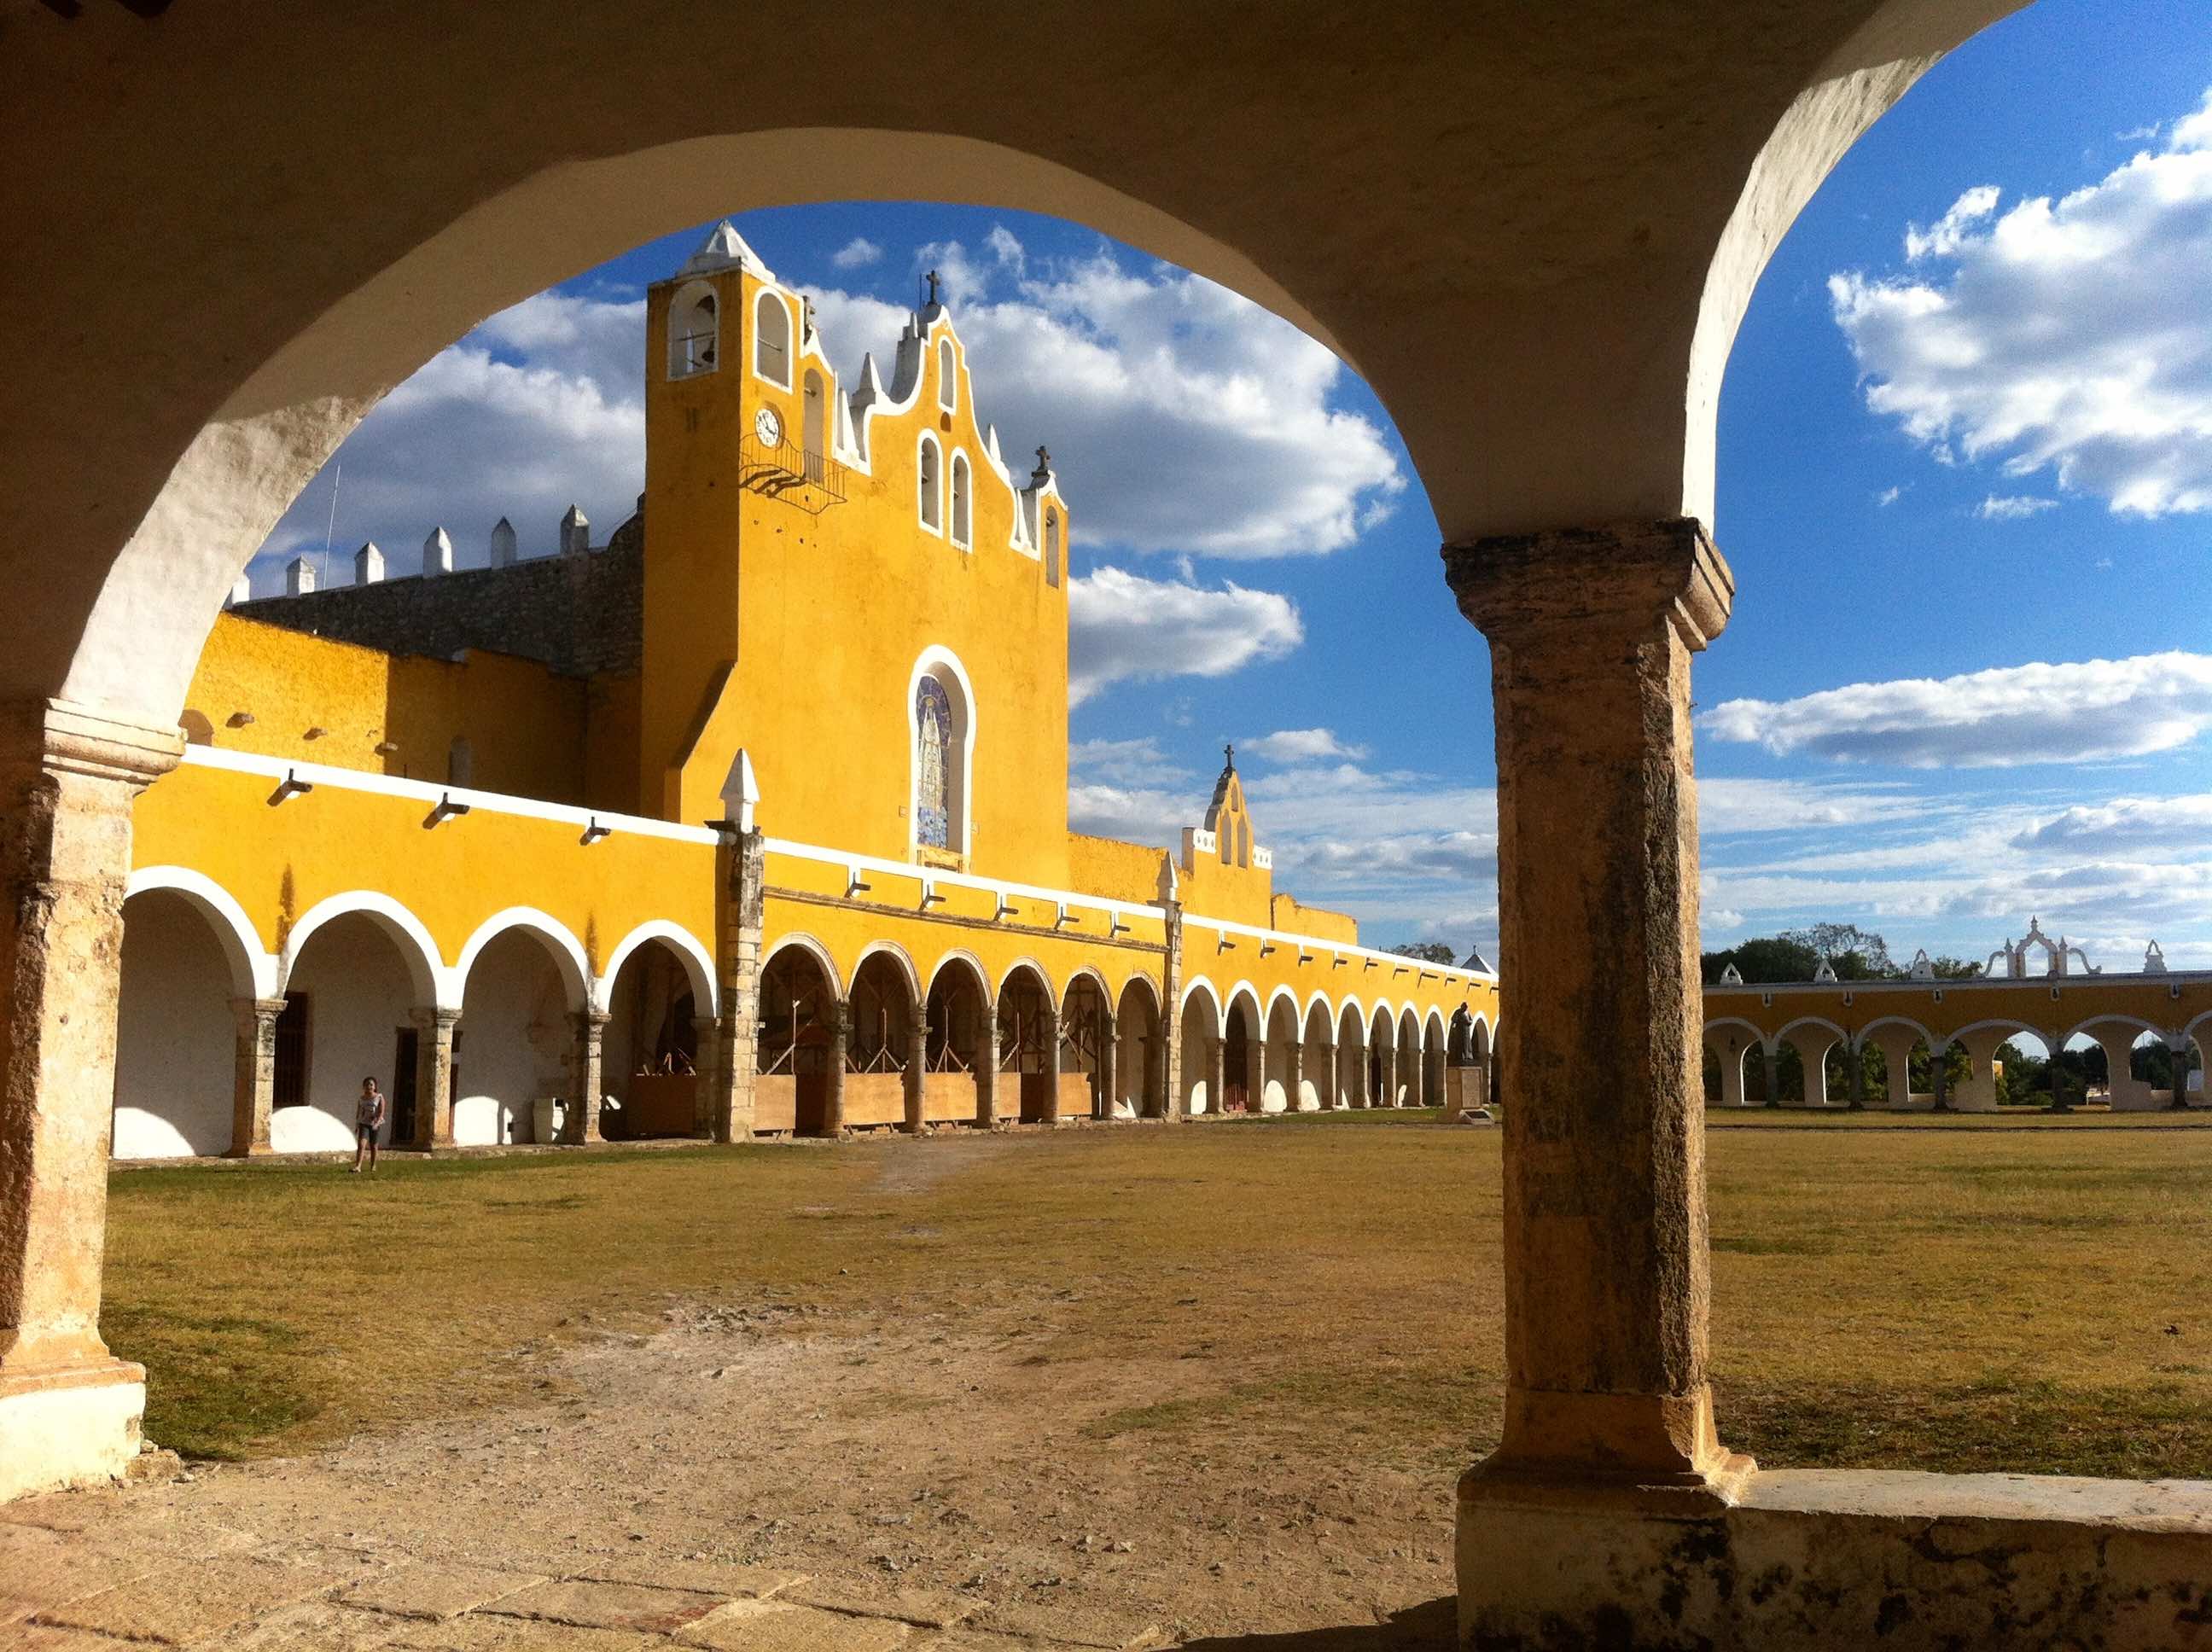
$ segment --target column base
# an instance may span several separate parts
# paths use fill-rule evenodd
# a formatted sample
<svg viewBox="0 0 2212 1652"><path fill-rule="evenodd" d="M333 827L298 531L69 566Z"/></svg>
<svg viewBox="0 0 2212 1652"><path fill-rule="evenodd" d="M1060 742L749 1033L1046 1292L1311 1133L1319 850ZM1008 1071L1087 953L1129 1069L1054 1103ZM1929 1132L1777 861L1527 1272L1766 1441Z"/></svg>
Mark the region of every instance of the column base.
<svg viewBox="0 0 2212 1652"><path fill-rule="evenodd" d="M2212 1487L2201 1481L2132 1482L2051 1477L1847 1471L1767 1471L1749 1478L1732 1500L1647 1496L1638 1487L1486 1476L1476 1471L1461 1482L1456 1551L1459 1645L1487 1652L1590 1646L1621 1652L1873 1647L1903 1652L2017 1644L2096 1646L2122 1652L2192 1644L2212 1607Z"/></svg>
<svg viewBox="0 0 2212 1652"><path fill-rule="evenodd" d="M112 1360L86 1368L19 1375L0 1372L0 1502L122 1477L139 1454L145 1398L145 1370L134 1363Z"/></svg>
<svg viewBox="0 0 2212 1652"><path fill-rule="evenodd" d="M273 1156L275 1151L272 1144L258 1143L243 1149L234 1147L227 1150L221 1157L235 1159L251 1159Z"/></svg>

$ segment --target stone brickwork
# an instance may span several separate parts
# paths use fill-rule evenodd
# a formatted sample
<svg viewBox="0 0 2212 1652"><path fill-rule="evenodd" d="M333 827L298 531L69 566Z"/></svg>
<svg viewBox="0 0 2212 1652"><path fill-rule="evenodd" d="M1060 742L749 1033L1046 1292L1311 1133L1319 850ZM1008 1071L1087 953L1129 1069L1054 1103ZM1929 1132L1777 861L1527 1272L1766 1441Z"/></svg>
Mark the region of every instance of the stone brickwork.
<svg viewBox="0 0 2212 1652"><path fill-rule="evenodd" d="M617 530L605 549L586 554L534 558L505 566L396 579L239 604L234 611L255 620L396 653L451 658L469 648L497 651L544 662L562 673L579 676L635 671L642 653L642 519L635 515Z"/></svg>

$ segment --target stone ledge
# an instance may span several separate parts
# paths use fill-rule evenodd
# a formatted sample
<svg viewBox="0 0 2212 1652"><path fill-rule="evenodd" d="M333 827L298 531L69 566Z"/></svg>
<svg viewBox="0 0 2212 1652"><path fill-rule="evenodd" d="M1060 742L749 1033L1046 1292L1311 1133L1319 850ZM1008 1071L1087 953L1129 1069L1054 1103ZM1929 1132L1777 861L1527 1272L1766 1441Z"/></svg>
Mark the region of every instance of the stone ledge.
<svg viewBox="0 0 2212 1652"><path fill-rule="evenodd" d="M1542 1493L1474 1476L1462 1485L1457 1542L1461 1645L1498 1651L1601 1645L1623 1652L1881 1646L1905 1652L1984 1646L2093 1645L2114 1652L2212 1643L2212 1483L1878 1472L1766 1471L1753 1476L1734 1507L1677 1516L1656 1510L1631 1488L1552 1487Z"/></svg>

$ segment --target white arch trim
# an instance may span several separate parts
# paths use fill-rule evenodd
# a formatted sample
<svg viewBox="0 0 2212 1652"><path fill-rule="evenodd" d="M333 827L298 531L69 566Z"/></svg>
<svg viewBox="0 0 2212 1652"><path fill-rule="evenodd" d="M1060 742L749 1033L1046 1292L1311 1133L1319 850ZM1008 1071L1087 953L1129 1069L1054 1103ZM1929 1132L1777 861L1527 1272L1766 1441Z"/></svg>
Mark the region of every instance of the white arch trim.
<svg viewBox="0 0 2212 1652"><path fill-rule="evenodd" d="M1179 1037L1182 1017L1194 995L1202 991L1213 1011L1214 1034L1218 1038L1225 1034L1223 1003L1218 991L1206 977L1201 975L1194 976L1185 984L1177 1004L1177 1034Z"/></svg>
<svg viewBox="0 0 2212 1652"><path fill-rule="evenodd" d="M1121 1012L1121 1005L1133 989L1141 987L1155 1020L1158 1019L1161 1009L1161 996L1158 984L1150 975L1136 970L1127 977L1120 993L1114 996L1113 1001L1117 1019Z"/></svg>
<svg viewBox="0 0 2212 1652"><path fill-rule="evenodd" d="M1784 1026L1774 1035L1774 1042L1778 1044L1790 1040L1790 1034L1800 1027L1818 1026L1832 1034L1837 1040L1847 1043L1850 1043L1850 1036L1839 1025L1823 1017L1814 1016L1798 1017Z"/></svg>
<svg viewBox="0 0 2212 1652"><path fill-rule="evenodd" d="M1890 1025L1899 1025L1913 1030L1918 1036L1929 1043L1931 1049L1936 1047L1936 1036L1927 1027L1910 1017L1899 1015L1879 1017L1860 1029L1856 1041L1857 1046L1863 1048L1869 1036L1879 1028Z"/></svg>
<svg viewBox="0 0 2212 1652"><path fill-rule="evenodd" d="M922 677L940 666L950 673L959 688L961 757L958 779L957 842L949 846L951 852L965 857L969 852L971 835L974 755L978 722L975 697L971 681L957 653L941 645L931 644L920 653L911 670L906 689L905 714L908 728L909 777L906 794L908 801L908 858L914 860L917 849L918 815L913 805L919 776L919 727L915 698Z"/></svg>
<svg viewBox="0 0 2212 1652"><path fill-rule="evenodd" d="M1967 1024L1948 1035L1944 1042L1946 1048L1966 1038L1968 1035L1994 1029L2002 1029L2008 1033L2023 1033L2045 1044L2048 1052L2053 1035L2024 1020L2005 1017L1992 1017Z"/></svg>
<svg viewBox="0 0 2212 1652"><path fill-rule="evenodd" d="M1336 1002L1334 1011L1336 1023L1340 1029L1344 1016L1347 1012L1352 1013L1357 1021L1363 1040L1371 1020L1371 1014L1365 1005L1357 995L1348 993Z"/></svg>
<svg viewBox="0 0 2212 1652"><path fill-rule="evenodd" d="M990 974L976 956L963 949L954 948L947 951L939 957L932 971L925 993L932 993L948 969L956 965L964 966L971 974L972 983L988 1003L995 1003Z"/></svg>
<svg viewBox="0 0 2212 1652"><path fill-rule="evenodd" d="M1057 1013L1060 1001L1049 972L1035 957L1022 954L1012 960L999 977L994 998L1003 998L1007 985L1016 973L1025 969L1033 973L1041 984L1045 995Z"/></svg>
<svg viewBox="0 0 2212 1652"><path fill-rule="evenodd" d="M399 945L416 990L428 1006L459 1011L463 974L444 965L436 942L419 919L397 900L379 891L361 890L333 895L313 906L291 926L280 957L276 993L283 993L304 944L322 926L356 911L374 917Z"/></svg>
<svg viewBox="0 0 2212 1652"><path fill-rule="evenodd" d="M270 999L278 994L280 959L264 950L254 926L240 903L225 888L199 872L183 866L162 865L134 869L126 881L125 898L155 890L169 890L186 897L216 929L228 963L232 967L234 994Z"/></svg>
<svg viewBox="0 0 2212 1652"><path fill-rule="evenodd" d="M2153 1033L2163 1039L2169 1036L2172 1029L2134 1016L2115 1013L2100 1013L2078 1023L2060 1036L2061 1049L2075 1036L2086 1035L2094 1039L2093 1029L2110 1023L2121 1023L2134 1028L2138 1036L2144 1032Z"/></svg>
<svg viewBox="0 0 2212 1652"><path fill-rule="evenodd" d="M610 1011L611 993L623 966L639 948L649 941L660 941L676 953L689 975L696 1006L704 1005L706 1013L719 1014L718 985L710 953L689 931L670 920L655 919L640 924L619 942L607 960L605 969L593 982L593 1005L603 1013Z"/></svg>
<svg viewBox="0 0 2212 1652"><path fill-rule="evenodd" d="M1288 987L1279 986L1271 992L1267 999L1262 1023L1264 1037L1273 1027L1275 1010L1278 1004L1288 999L1294 1023L1303 1029L1304 1017L1295 993Z"/></svg>
<svg viewBox="0 0 2212 1652"><path fill-rule="evenodd" d="M775 958L784 951L794 948L808 954L822 969L833 998L842 1001L847 997L847 989L832 956L823 944L809 933L795 932L781 938L763 953L760 967L763 975Z"/></svg>
<svg viewBox="0 0 2212 1652"><path fill-rule="evenodd" d="M1084 963L1077 966L1071 973L1065 986L1059 989L1060 1004L1064 1007L1077 981L1088 979L1097 991L1110 1016L1117 1011L1118 999L1107 978L1095 964Z"/></svg>
<svg viewBox="0 0 2212 1652"><path fill-rule="evenodd" d="M918 970L911 957L901 945L890 940L878 940L866 945L855 960L854 972L855 982L861 969L872 957L882 956L890 957L901 973L915 1003L920 1004L925 1002Z"/></svg>
<svg viewBox="0 0 2212 1652"><path fill-rule="evenodd" d="M517 929L531 932L549 945L574 1009L580 1009L592 1000L592 973L586 954L575 937L562 921L538 908L519 906L501 910L481 923L465 945L453 971L455 987L465 997L469 973L483 948L508 931Z"/></svg>
<svg viewBox="0 0 2212 1652"><path fill-rule="evenodd" d="M1239 979L1231 987L1223 1004L1223 1030L1225 1036L1227 1020L1240 996L1249 1001L1255 1026L1255 1036L1263 1040L1267 1037L1267 1023L1258 990L1248 979Z"/></svg>
<svg viewBox="0 0 2212 1652"><path fill-rule="evenodd" d="M1448 1038L1448 1024L1439 1007L1431 1006L1422 1023L1425 1045L1432 1032L1440 1043Z"/></svg>

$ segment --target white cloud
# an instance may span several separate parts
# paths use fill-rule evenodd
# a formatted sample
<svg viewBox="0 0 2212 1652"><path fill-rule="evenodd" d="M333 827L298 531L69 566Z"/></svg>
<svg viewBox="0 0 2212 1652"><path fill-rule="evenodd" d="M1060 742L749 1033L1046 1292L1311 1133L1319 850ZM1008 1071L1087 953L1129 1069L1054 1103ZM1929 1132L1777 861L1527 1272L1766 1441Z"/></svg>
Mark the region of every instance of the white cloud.
<svg viewBox="0 0 2212 1652"><path fill-rule="evenodd" d="M880 245L863 236L855 236L830 257L832 265L842 271L873 264L882 258L884 251Z"/></svg>
<svg viewBox="0 0 2212 1652"><path fill-rule="evenodd" d="M951 240L921 247L917 262L936 270L969 355L981 416L996 426L1010 460L1042 441L1054 452L1083 540L1142 552L1240 557L1333 552L1389 518L1407 485L1383 431L1367 418L1330 407L1345 371L1332 353L1273 314L1205 278L1160 264L1133 272L1105 252L1078 261L1033 259L1002 226L977 250ZM886 372L906 309L869 296L825 289L812 294L827 347L851 367L870 350Z"/></svg>
<svg viewBox="0 0 2212 1652"><path fill-rule="evenodd" d="M2180 747L2212 725L2212 655L2172 652L2117 660L2031 664L1947 677L1860 683L1778 702L1747 698L1727 701L1698 715L1698 729L1717 740L1757 744L1775 756L1795 754L1912 767L2003 767L2040 762L2076 762L2136 756Z"/></svg>
<svg viewBox="0 0 2212 1652"><path fill-rule="evenodd" d="M2152 516L2212 508L2212 324L2203 309L2204 271L2212 265L2212 93L2200 110L2173 125L2164 149L2139 153L2100 180L2058 199L2025 199L2000 215L1995 185L1967 191L1932 228L1908 230L1905 246L1912 276L1881 280L1854 270L1831 277L1832 307L1867 380L1866 402L1939 457L1993 461L2008 477L2050 472L2062 489L2102 497L2114 512Z"/></svg>
<svg viewBox="0 0 2212 1652"><path fill-rule="evenodd" d="M2071 854L2154 848L2203 849L2212 845L2212 795L2201 794L2165 798L2122 798L2101 804L2073 806L2017 834L2009 841L2021 850L2063 852Z"/></svg>
<svg viewBox="0 0 2212 1652"><path fill-rule="evenodd" d="M434 525L447 526L463 566L484 563L490 527L502 514L512 518L526 556L555 550L558 519L571 502L582 505L599 543L632 513L643 472L643 301L601 299L543 293L491 318L397 387L342 446L331 575L350 570L349 553L367 538L380 544L393 576L417 573L421 542ZM257 560L256 589L276 589L270 565L303 550L320 551L331 507L333 477L325 474L311 485L276 525Z"/></svg>
<svg viewBox="0 0 2212 1652"><path fill-rule="evenodd" d="M1976 510L1976 516L1986 520L2006 520L2027 519L2057 507L2058 501L2049 497L2021 495L2002 496L1991 495L1985 497Z"/></svg>
<svg viewBox="0 0 2212 1652"><path fill-rule="evenodd" d="M1247 739L1239 749L1270 762L1284 763L1321 761L1332 758L1362 759L1367 755L1367 748L1346 744L1331 731L1325 728L1276 731L1261 738Z"/></svg>
<svg viewBox="0 0 2212 1652"><path fill-rule="evenodd" d="M1698 826L1703 837L1781 832L1802 833L1810 829L1856 825L1885 818L1900 806L1902 786L1844 786L1814 780L1778 779L1700 778L1698 786Z"/></svg>
<svg viewBox="0 0 2212 1652"><path fill-rule="evenodd" d="M1079 704L1102 688L1119 680L1150 680L1180 675L1221 677L1258 660L1279 659L1303 643L1304 629L1295 604L1285 596L1228 583L1218 590L1186 583L1152 580L1115 567L1102 567L1069 583L1069 683L1071 704Z"/></svg>
<svg viewBox="0 0 2212 1652"><path fill-rule="evenodd" d="M1875 495L1875 502L1878 507L1886 508L1896 503L1905 490L1903 485L1892 485Z"/></svg>
<svg viewBox="0 0 2212 1652"><path fill-rule="evenodd" d="M1700 928L1709 932L1723 933L1738 931L1743 928L1745 921L1744 914L1734 908L1701 909Z"/></svg>

